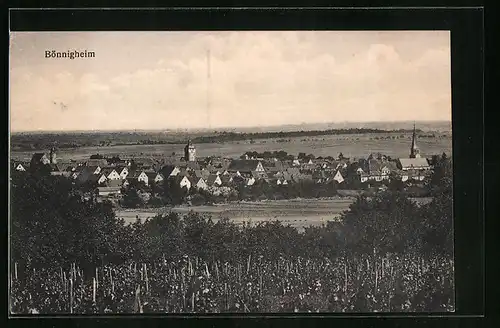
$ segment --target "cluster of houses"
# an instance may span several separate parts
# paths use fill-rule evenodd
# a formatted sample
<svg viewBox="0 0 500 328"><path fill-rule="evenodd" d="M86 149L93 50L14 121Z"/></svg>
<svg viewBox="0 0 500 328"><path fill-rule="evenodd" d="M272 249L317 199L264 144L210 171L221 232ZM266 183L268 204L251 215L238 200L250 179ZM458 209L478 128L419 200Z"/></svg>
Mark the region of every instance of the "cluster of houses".
<svg viewBox="0 0 500 328"><path fill-rule="evenodd" d="M184 150L184 157L180 159L170 158L155 159L151 158L142 158L122 159L115 157L108 159L94 158L78 162L74 161L66 162L57 161L55 149L51 149L49 155L35 152L30 163L15 162L13 168L18 171L24 171L38 167L49 168L50 174L64 176L72 180L77 184L95 186L99 196L106 197L120 195L122 188L126 188L132 183L148 187L159 184L166 180L171 180L182 188L190 189L194 187L200 189L207 189L240 184L251 186L262 180L275 185L286 185L303 181L309 181L317 183L328 183L333 181L342 184L349 175L355 175L355 179L362 183L381 182L396 179L403 181L423 181L429 176L431 169L428 159L420 157L414 134L409 158L391 159L381 154L371 155L366 159L352 161L348 158L328 159L296 159L288 161L282 161L275 158L247 158L242 159L216 158L196 159L196 148L189 141Z"/></svg>

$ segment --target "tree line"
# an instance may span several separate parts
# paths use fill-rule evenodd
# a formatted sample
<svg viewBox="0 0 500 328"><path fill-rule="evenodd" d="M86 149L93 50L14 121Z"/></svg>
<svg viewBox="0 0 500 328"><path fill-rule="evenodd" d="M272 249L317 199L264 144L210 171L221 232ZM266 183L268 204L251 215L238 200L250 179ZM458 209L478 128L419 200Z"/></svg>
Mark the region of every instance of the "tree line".
<svg viewBox="0 0 500 328"><path fill-rule="evenodd" d="M193 143L221 143L225 142L249 140L264 139L286 138L303 137L310 137L328 135L342 135L365 134L403 133L409 133L413 131L406 129L388 130L368 128L350 128L348 129L338 129L299 131L262 132L248 133L228 132L224 132L211 136L201 136L193 139ZM417 128L416 132L421 132L421 130Z"/></svg>
<svg viewBox="0 0 500 328"><path fill-rule="evenodd" d="M324 130L273 132L254 132L256 133L233 132L193 133L189 134L185 133L141 132L105 132L97 133L91 132L69 133L53 133L49 134L31 133L15 134L11 136L11 146L13 150L33 150L46 149L56 145L59 149L98 146L128 145L167 144L177 144L185 142L190 137L194 143L220 143L238 141L277 138L308 137L327 135L379 134L394 133L411 133L412 130L405 129L389 130L366 128L350 128L348 129L332 129ZM416 132L422 132L418 128Z"/></svg>

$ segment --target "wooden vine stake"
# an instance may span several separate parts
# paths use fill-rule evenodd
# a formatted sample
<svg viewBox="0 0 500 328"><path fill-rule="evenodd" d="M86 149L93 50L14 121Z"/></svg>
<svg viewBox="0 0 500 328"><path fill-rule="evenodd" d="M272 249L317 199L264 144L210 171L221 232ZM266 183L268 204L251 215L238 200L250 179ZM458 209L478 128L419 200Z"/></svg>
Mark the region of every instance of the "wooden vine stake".
<svg viewBox="0 0 500 328"><path fill-rule="evenodd" d="M73 311L73 280L74 279L70 278L70 312L72 315Z"/></svg>
<svg viewBox="0 0 500 328"><path fill-rule="evenodd" d="M95 305L96 301L96 279L94 276L93 281L93 302Z"/></svg>

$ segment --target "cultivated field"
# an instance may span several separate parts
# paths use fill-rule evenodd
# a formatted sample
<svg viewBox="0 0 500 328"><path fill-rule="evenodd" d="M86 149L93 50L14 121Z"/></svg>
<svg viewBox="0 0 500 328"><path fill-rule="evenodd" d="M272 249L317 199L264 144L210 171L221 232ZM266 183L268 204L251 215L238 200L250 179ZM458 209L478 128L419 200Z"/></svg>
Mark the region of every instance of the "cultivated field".
<svg viewBox="0 0 500 328"><path fill-rule="evenodd" d="M283 200L276 201L272 200L257 202L238 202L208 206L187 206L171 208L141 209L116 210L116 216L124 219L126 223L130 224L138 218L142 220L153 217L160 213L174 212L184 214L190 211L211 215L215 222L220 218L228 218L239 224L246 222L257 223L261 221L274 220L278 220L284 223L300 229L310 225L319 226L335 219L344 211L348 210L349 206L354 200L350 198L334 198L330 199L305 199Z"/></svg>
<svg viewBox="0 0 500 328"><path fill-rule="evenodd" d="M219 156L237 158L248 151L254 151L261 152L282 150L290 154L296 155L301 152L323 157L330 156L336 157L341 152L347 157L366 157L371 153L383 153L394 158L407 157L411 141L410 136L406 135L402 139L400 134L349 135L329 135L313 137L303 137L279 139L265 139L252 141L243 141L223 143L208 143L196 144L197 157ZM182 155L184 144L159 144L155 145L128 145L93 147L84 147L72 149L62 149L58 151L57 157L64 160L77 160L88 159L90 155L97 153L110 156L117 155L129 157L138 156L170 156L174 151L178 157ZM424 138L418 139L418 145L423 156L445 153L452 154L452 140L450 135L446 137ZM35 151L11 151L11 157L17 160L30 160ZM388 135L392 139L385 139ZM38 151L47 151L45 148Z"/></svg>

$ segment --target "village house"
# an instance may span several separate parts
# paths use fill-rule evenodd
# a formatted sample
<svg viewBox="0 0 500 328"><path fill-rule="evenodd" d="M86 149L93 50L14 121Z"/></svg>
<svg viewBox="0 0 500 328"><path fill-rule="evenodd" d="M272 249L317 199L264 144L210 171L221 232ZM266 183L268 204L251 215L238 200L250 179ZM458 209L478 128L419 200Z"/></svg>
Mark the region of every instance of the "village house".
<svg viewBox="0 0 500 328"><path fill-rule="evenodd" d="M192 144L191 140L188 140L188 142L185 147L184 150L184 160L187 162L191 162L196 163L196 149L194 145Z"/></svg>
<svg viewBox="0 0 500 328"><path fill-rule="evenodd" d="M263 166L266 172L273 171L283 171L290 167L290 164L287 162L276 159L271 162L266 162Z"/></svg>
<svg viewBox="0 0 500 328"><path fill-rule="evenodd" d="M135 179L140 183L144 183L146 186L149 185L149 178L145 171L141 170L140 171L136 171L132 177L134 179Z"/></svg>
<svg viewBox="0 0 500 328"><path fill-rule="evenodd" d="M254 177L251 177L247 178L243 178L244 180L245 185L247 186L251 186L255 184L256 183L256 179Z"/></svg>
<svg viewBox="0 0 500 328"><path fill-rule="evenodd" d="M126 166L117 166L115 169L118 174L119 174L121 179L123 180L126 179L129 173L129 168Z"/></svg>
<svg viewBox="0 0 500 328"><path fill-rule="evenodd" d="M190 177L193 173L194 175L194 171L192 171L188 168L184 167L182 167L181 166L180 171L176 176L183 176Z"/></svg>
<svg viewBox="0 0 500 328"><path fill-rule="evenodd" d="M133 160L133 165L135 165L136 169L141 170L153 170L154 165L158 163L157 162L154 158L148 157L135 157Z"/></svg>
<svg viewBox="0 0 500 328"><path fill-rule="evenodd" d="M234 181L234 177L238 175L232 175L228 173L229 174L221 175L220 177L222 184L222 185L226 186L230 186L232 185Z"/></svg>
<svg viewBox="0 0 500 328"><path fill-rule="evenodd" d="M342 175L340 170L338 170L335 174L333 178L333 180L338 182L340 184L344 182L345 180L343 176Z"/></svg>
<svg viewBox="0 0 500 328"><path fill-rule="evenodd" d="M288 180L283 177L279 177L281 178L278 178L278 184L281 185L288 185Z"/></svg>
<svg viewBox="0 0 500 328"><path fill-rule="evenodd" d="M187 176L172 176L168 178L168 179L175 182L180 188L185 188L188 190L192 189L191 188L191 182Z"/></svg>
<svg viewBox="0 0 500 328"><path fill-rule="evenodd" d="M210 175L210 171L206 169L202 169L200 170L196 170L195 169L194 174L196 177L206 179Z"/></svg>
<svg viewBox="0 0 500 328"><path fill-rule="evenodd" d="M148 183L150 184L154 182L155 184L159 184L160 183L164 180L164 177L159 173L153 172L147 171L149 172L145 172L148 178Z"/></svg>
<svg viewBox="0 0 500 328"><path fill-rule="evenodd" d="M88 180L91 182L96 181L98 185L102 185L106 183L108 180L107 175L103 172L100 173L96 175L91 176Z"/></svg>
<svg viewBox="0 0 500 328"><path fill-rule="evenodd" d="M88 159L84 164L85 166L94 167L105 167L109 164L108 163L106 159Z"/></svg>
<svg viewBox="0 0 500 328"><path fill-rule="evenodd" d="M220 186L222 185L222 181L219 175L211 174L207 179L206 184L207 182L208 187L216 186Z"/></svg>
<svg viewBox="0 0 500 328"><path fill-rule="evenodd" d="M122 188L123 186L123 182L122 180L118 180L114 179L116 180L108 180L105 182L105 186L108 187L112 187L116 188L117 187Z"/></svg>
<svg viewBox="0 0 500 328"><path fill-rule="evenodd" d="M400 173L401 181L406 182L417 181L422 181L429 177L430 173L428 170L405 170Z"/></svg>
<svg viewBox="0 0 500 328"><path fill-rule="evenodd" d="M317 170L312 173L312 178L315 183L324 183L328 181L328 178L325 172Z"/></svg>
<svg viewBox="0 0 500 328"><path fill-rule="evenodd" d="M26 172L29 168L29 163L23 163L15 162L13 166L14 170L22 172Z"/></svg>
<svg viewBox="0 0 500 328"><path fill-rule="evenodd" d="M268 183L271 185L278 185L278 179L276 178L268 178L267 180L267 184Z"/></svg>
<svg viewBox="0 0 500 328"><path fill-rule="evenodd" d="M411 148L410 149L410 154L409 158L399 158L397 164L398 168L403 171L410 171L413 173L408 174L408 178L416 176L415 180L423 180L427 174L421 173L417 171L428 171L432 169L427 159L420 156L420 151L416 144L416 134L415 125L414 125Z"/></svg>
<svg viewBox="0 0 500 328"><path fill-rule="evenodd" d="M246 175L244 174L250 175L252 171L262 172L266 172L261 162L257 160L233 160L229 166L227 170L228 171L237 175Z"/></svg>
<svg viewBox="0 0 500 328"><path fill-rule="evenodd" d="M255 173L255 177L267 179L275 179L281 176L280 171L274 170L266 170L265 174L266 176L262 173L254 171Z"/></svg>
<svg viewBox="0 0 500 328"><path fill-rule="evenodd" d="M115 187L99 186L101 187L97 187L97 195L100 197L108 197L117 196L121 194L121 187Z"/></svg>
<svg viewBox="0 0 500 328"><path fill-rule="evenodd" d="M246 174L242 177L247 178L252 177L256 180L254 181L261 180L265 180L269 178L268 174L264 171L253 171L249 174L251 175Z"/></svg>
<svg viewBox="0 0 500 328"><path fill-rule="evenodd" d="M311 169L315 164L313 160L314 159L308 158L310 159L304 159L306 160L302 161L300 167L306 169Z"/></svg>
<svg viewBox="0 0 500 328"><path fill-rule="evenodd" d="M120 180L122 179L119 173L113 168L106 168L99 172L105 175L107 180Z"/></svg>
<svg viewBox="0 0 500 328"><path fill-rule="evenodd" d="M72 173L69 178L76 179L79 174L87 167L82 164L83 163L79 163L72 169Z"/></svg>
<svg viewBox="0 0 500 328"><path fill-rule="evenodd" d="M398 166L401 170L405 171L412 170L430 170L431 168L426 158L420 158L422 157L418 158L400 158L398 161Z"/></svg>
<svg viewBox="0 0 500 328"><path fill-rule="evenodd" d="M147 186L149 184L149 180L148 176L144 170L143 170L137 169L139 170L130 170L128 175L127 178L128 182L136 182Z"/></svg>
<svg viewBox="0 0 500 328"><path fill-rule="evenodd" d="M271 179L270 178L269 183L277 185L287 185L288 183L288 181L282 177L278 177L276 178Z"/></svg>
<svg viewBox="0 0 500 328"><path fill-rule="evenodd" d="M100 172L100 169L96 171L95 167L88 167L84 166L86 167L81 167L76 170L72 173L71 178L76 179L77 184L85 184L89 182L97 182L99 179L96 172Z"/></svg>
<svg viewBox="0 0 500 328"><path fill-rule="evenodd" d="M200 167L204 167L208 166L212 164L212 157L208 157L204 158L198 158L196 161Z"/></svg>
<svg viewBox="0 0 500 328"><path fill-rule="evenodd" d="M113 165L117 167L121 167L129 165L130 161L124 160L126 159L121 159L117 156L113 156L115 157L108 158L107 161L109 165Z"/></svg>
<svg viewBox="0 0 500 328"><path fill-rule="evenodd" d="M331 163L325 162L324 162L320 164L320 168L324 170L332 169L332 167Z"/></svg>
<svg viewBox="0 0 500 328"><path fill-rule="evenodd" d="M285 172L282 172L281 178L282 178L287 181L287 185L292 179L291 174L290 175L287 171L283 171Z"/></svg>
<svg viewBox="0 0 500 328"><path fill-rule="evenodd" d="M300 169L298 168L288 168L287 167L286 172L293 176L294 175L299 175L300 173Z"/></svg>
<svg viewBox="0 0 500 328"><path fill-rule="evenodd" d="M184 167L191 171L200 170L201 168L200 164L197 162L193 161L189 161L184 163Z"/></svg>
<svg viewBox="0 0 500 328"><path fill-rule="evenodd" d="M50 164L50 160L49 159L45 153L37 153L33 154L30 164L30 168L34 168L35 169L40 167L41 166Z"/></svg>
<svg viewBox="0 0 500 328"><path fill-rule="evenodd" d="M398 161L398 168L404 171L410 171L408 170L415 171L413 170L422 171L426 171L432 169L427 159L420 156L420 151L416 144L416 135L415 124L414 126L412 137L412 141L410 149L410 153L409 158L400 158Z"/></svg>
<svg viewBox="0 0 500 328"><path fill-rule="evenodd" d="M270 167L264 167L265 171L265 172L270 178L273 177L281 171L280 169L274 166Z"/></svg>
<svg viewBox="0 0 500 328"><path fill-rule="evenodd" d="M365 171L361 172L360 178L361 182L365 182L369 180L373 180L379 182L385 180L389 180L390 178L391 169L393 165L387 161L370 158L366 163Z"/></svg>
<svg viewBox="0 0 500 328"><path fill-rule="evenodd" d="M92 174L98 174L101 172L102 168L99 166L80 166L78 170L76 171L83 172L84 170L90 172Z"/></svg>
<svg viewBox="0 0 500 328"><path fill-rule="evenodd" d="M59 164L48 164L48 166L50 169L50 175L55 176L66 176L67 174L67 172L63 170Z"/></svg>
<svg viewBox="0 0 500 328"><path fill-rule="evenodd" d="M176 176L181 172L181 168L175 165L165 165L165 166L161 168L160 173L166 178Z"/></svg>
<svg viewBox="0 0 500 328"><path fill-rule="evenodd" d="M200 177L193 176L189 178L191 186L192 187L194 187L198 189L204 190L208 189L208 186L203 178L201 177Z"/></svg>
<svg viewBox="0 0 500 328"><path fill-rule="evenodd" d="M81 172L83 170L76 168L78 169L76 169L72 172L70 174L69 178L75 180L76 180L78 176Z"/></svg>

